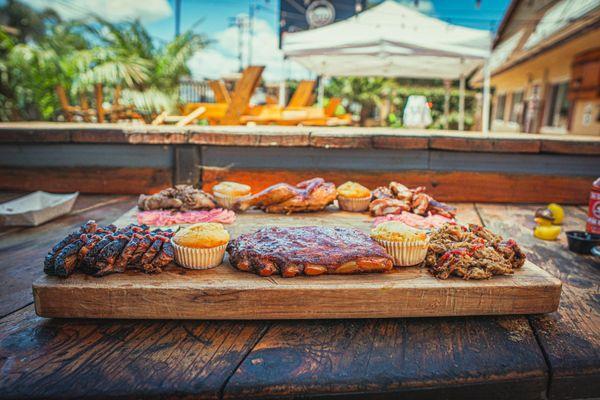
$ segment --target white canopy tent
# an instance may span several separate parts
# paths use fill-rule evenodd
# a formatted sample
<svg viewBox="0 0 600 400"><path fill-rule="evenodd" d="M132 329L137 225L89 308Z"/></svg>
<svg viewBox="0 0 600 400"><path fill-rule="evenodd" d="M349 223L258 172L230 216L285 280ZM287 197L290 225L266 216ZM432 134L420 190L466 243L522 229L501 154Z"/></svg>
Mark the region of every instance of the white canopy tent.
<svg viewBox="0 0 600 400"><path fill-rule="evenodd" d="M282 47L285 57L295 61L321 76L378 76L461 80L461 130L464 122L464 78L490 57L491 32L453 25L432 17L427 16L390 0L388 0L351 18L319 28L295 33L284 33ZM486 62L486 78L484 82L483 117L482 125L485 133L489 124L489 70Z"/></svg>

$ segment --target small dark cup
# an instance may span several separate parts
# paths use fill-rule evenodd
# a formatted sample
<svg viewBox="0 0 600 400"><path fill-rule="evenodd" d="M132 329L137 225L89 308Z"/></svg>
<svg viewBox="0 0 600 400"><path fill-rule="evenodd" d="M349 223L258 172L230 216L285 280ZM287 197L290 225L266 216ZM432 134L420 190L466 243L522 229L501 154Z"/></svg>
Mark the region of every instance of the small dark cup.
<svg viewBox="0 0 600 400"><path fill-rule="evenodd" d="M600 245L600 234L594 234L582 231L567 231L566 234L568 241L568 246L571 251L581 254L590 254L593 247Z"/></svg>

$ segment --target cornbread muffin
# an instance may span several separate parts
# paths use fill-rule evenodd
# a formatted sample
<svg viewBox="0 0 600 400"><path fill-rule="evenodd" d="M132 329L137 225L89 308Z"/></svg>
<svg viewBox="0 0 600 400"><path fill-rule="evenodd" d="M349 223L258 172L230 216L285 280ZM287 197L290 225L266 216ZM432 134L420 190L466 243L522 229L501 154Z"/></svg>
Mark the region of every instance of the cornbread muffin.
<svg viewBox="0 0 600 400"><path fill-rule="evenodd" d="M176 234L174 238L175 243L180 246L192 248L210 248L220 246L226 244L230 238L229 233L224 229L222 224L218 223L198 223L184 229Z"/></svg>
<svg viewBox="0 0 600 400"><path fill-rule="evenodd" d="M385 248L386 252L393 258L395 266L411 266L419 264L423 262L427 253L429 242L429 238L425 231L419 230L397 221L387 221L380 224L371 231L371 237Z"/></svg>
<svg viewBox="0 0 600 400"><path fill-rule="evenodd" d="M355 182L349 181L337 187L338 195L342 196L346 198L360 198L371 197L371 191L364 186Z"/></svg>
<svg viewBox="0 0 600 400"><path fill-rule="evenodd" d="M249 195L251 190L251 187L247 185L234 182L224 181L219 183L213 187L213 194L217 202L221 207L231 209L235 200L241 197Z"/></svg>
<svg viewBox="0 0 600 400"><path fill-rule="evenodd" d="M246 195L250 193L251 187L247 185L228 181L224 181L219 183L213 187L213 193L218 193L229 196L242 196Z"/></svg>
<svg viewBox="0 0 600 400"><path fill-rule="evenodd" d="M171 240L175 251L175 259L177 263L185 268L194 269L207 269L216 267L222 263L228 241L230 237L228 232L218 223L198 223L187 228L177 233Z"/></svg>
<svg viewBox="0 0 600 400"><path fill-rule="evenodd" d="M401 222L395 221L386 221L371 230L371 237L374 239L399 242L410 240L424 240L428 237L425 231L424 231L413 228Z"/></svg>
<svg viewBox="0 0 600 400"><path fill-rule="evenodd" d="M371 193L369 189L355 182L348 181L337 188L338 195L337 198L340 209L353 212L362 212L368 209L371 199Z"/></svg>

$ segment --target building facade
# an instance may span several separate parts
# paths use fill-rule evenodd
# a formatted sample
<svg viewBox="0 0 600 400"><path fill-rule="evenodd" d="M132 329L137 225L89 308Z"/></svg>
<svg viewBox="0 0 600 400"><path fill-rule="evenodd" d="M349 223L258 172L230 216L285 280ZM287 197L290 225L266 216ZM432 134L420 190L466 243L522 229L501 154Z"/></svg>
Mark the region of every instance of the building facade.
<svg viewBox="0 0 600 400"><path fill-rule="evenodd" d="M490 60L491 82L494 94L491 118L491 130L533 133L552 133L600 135L600 0L513 0L498 30ZM481 71L474 81L481 81Z"/></svg>

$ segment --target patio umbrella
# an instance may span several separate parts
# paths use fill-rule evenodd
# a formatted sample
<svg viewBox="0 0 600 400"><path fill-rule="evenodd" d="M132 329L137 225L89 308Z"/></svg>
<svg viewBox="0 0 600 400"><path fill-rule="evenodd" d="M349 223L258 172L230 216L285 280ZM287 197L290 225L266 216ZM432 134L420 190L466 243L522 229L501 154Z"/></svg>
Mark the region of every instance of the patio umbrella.
<svg viewBox="0 0 600 400"><path fill-rule="evenodd" d="M464 124L464 78L489 58L491 39L491 32L453 25L403 6L391 0L388 0L351 18L316 29L283 34L282 49L286 57L299 63L315 73L325 76L379 76L440 79L451 80L459 79L461 83L460 127ZM483 128L486 133L489 117L489 68L484 67L487 77L484 83L484 97Z"/></svg>

